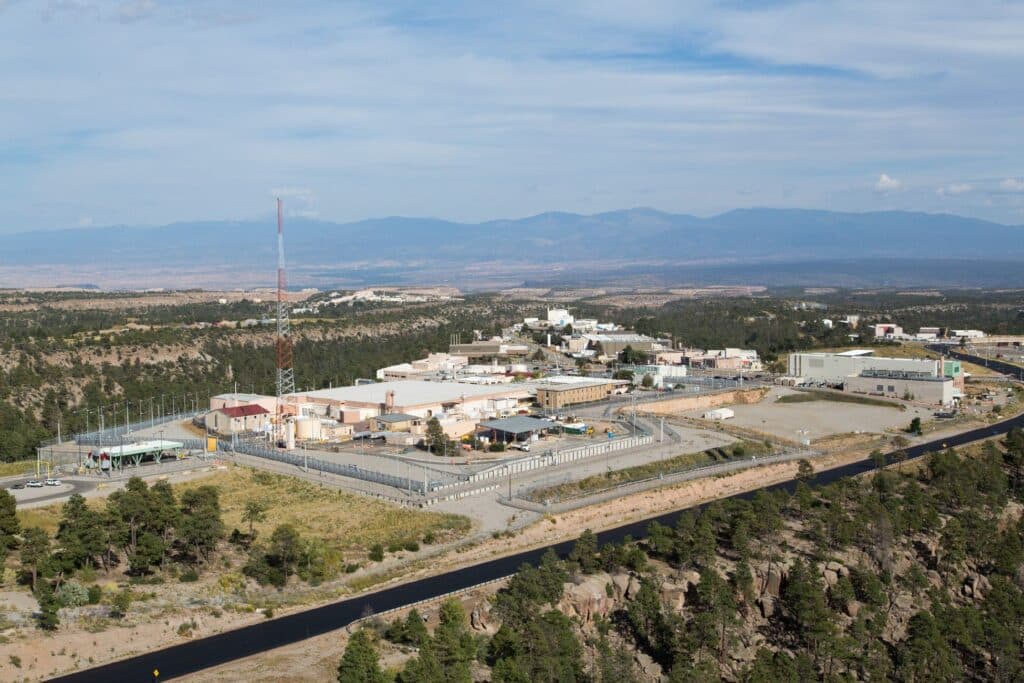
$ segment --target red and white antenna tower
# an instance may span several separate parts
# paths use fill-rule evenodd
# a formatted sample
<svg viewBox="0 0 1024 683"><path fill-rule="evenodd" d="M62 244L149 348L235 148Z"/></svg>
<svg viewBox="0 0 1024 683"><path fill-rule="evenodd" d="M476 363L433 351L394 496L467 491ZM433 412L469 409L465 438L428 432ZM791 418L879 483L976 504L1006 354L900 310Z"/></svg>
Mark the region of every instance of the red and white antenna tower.
<svg viewBox="0 0 1024 683"><path fill-rule="evenodd" d="M287 281L285 267L283 232L283 209L282 200L277 198L277 228L278 250L277 279L277 306L276 369L277 413L282 428L283 407L282 398L295 392L295 384L293 362L293 348L290 333L289 307L286 298Z"/></svg>

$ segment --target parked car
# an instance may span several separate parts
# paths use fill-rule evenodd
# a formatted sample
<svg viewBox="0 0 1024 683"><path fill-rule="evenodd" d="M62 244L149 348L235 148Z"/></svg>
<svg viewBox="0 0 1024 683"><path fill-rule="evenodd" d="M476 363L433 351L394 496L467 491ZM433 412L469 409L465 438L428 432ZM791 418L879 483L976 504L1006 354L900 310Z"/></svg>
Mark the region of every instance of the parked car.
<svg viewBox="0 0 1024 683"><path fill-rule="evenodd" d="M60 486L62 482L60 479L54 478L48 478L44 481L46 486Z"/></svg>
<svg viewBox="0 0 1024 683"><path fill-rule="evenodd" d="M43 482L35 479L30 479L26 484L27 487L34 488L41 488L44 486Z"/></svg>
<svg viewBox="0 0 1024 683"><path fill-rule="evenodd" d="M21 482L18 482L14 484L9 488L16 490L20 490L25 488L25 484Z"/></svg>

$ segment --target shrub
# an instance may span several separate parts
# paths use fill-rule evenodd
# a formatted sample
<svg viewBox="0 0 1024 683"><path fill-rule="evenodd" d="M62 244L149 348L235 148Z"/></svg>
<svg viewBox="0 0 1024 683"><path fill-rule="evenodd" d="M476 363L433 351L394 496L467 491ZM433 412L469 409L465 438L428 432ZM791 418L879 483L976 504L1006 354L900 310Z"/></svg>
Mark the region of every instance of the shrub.
<svg viewBox="0 0 1024 683"><path fill-rule="evenodd" d="M737 445L732 449L732 453L733 457L743 457L745 454L745 450L742 445Z"/></svg>
<svg viewBox="0 0 1024 683"><path fill-rule="evenodd" d="M491 443L488 449L491 452L504 452L506 448L504 443L500 442Z"/></svg>
<svg viewBox="0 0 1024 683"><path fill-rule="evenodd" d="M16 668L21 668L22 661L20 657L12 654L13 655L9 655L9 660L12 665Z"/></svg>
<svg viewBox="0 0 1024 683"><path fill-rule="evenodd" d="M98 604L102 597L103 590L97 583L89 586L87 591L88 599L88 604L93 605Z"/></svg>
<svg viewBox="0 0 1024 683"><path fill-rule="evenodd" d="M113 609L112 616L119 618L123 618L127 613L130 607L133 597L130 591L126 589L116 593L112 599L111 604Z"/></svg>
<svg viewBox="0 0 1024 683"><path fill-rule="evenodd" d="M63 584L57 591L56 596L62 605L66 607L79 607L88 603L90 598L90 590L80 584L76 581L72 580Z"/></svg>
<svg viewBox="0 0 1024 683"><path fill-rule="evenodd" d="M395 542L390 542L386 550L390 553L396 553L402 550L402 544Z"/></svg>
<svg viewBox="0 0 1024 683"><path fill-rule="evenodd" d="M409 541L404 544L404 549L411 552L416 552L420 550L419 542L413 541Z"/></svg>
<svg viewBox="0 0 1024 683"><path fill-rule="evenodd" d="M424 544L428 545L432 544L436 542L436 536L433 531L428 531L424 536L422 540Z"/></svg>
<svg viewBox="0 0 1024 683"><path fill-rule="evenodd" d="M198 581L199 577L198 573L195 570L190 568L181 574L179 578L179 582L185 583Z"/></svg>
<svg viewBox="0 0 1024 683"><path fill-rule="evenodd" d="M179 636L186 637L190 636L192 632L197 626L196 621L190 621L181 623L177 629L177 633Z"/></svg>
<svg viewBox="0 0 1024 683"><path fill-rule="evenodd" d="M359 569L361 565L357 563L350 563L345 565L345 573L349 574L353 573Z"/></svg>
<svg viewBox="0 0 1024 683"><path fill-rule="evenodd" d="M382 561L384 558L384 550L382 544L376 544L369 550L369 558L371 561L378 562Z"/></svg>
<svg viewBox="0 0 1024 683"><path fill-rule="evenodd" d="M270 619L274 617L274 613L273 608L268 606L264 610L264 616L266 619Z"/></svg>

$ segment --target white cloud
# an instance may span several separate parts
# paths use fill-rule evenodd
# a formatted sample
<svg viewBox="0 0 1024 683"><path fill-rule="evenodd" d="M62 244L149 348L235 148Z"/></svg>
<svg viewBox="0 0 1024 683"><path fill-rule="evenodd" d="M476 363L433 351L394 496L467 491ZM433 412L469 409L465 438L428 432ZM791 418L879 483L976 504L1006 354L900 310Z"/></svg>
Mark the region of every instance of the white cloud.
<svg viewBox="0 0 1024 683"><path fill-rule="evenodd" d="M967 183L954 183L952 184L940 187L936 190L936 194L941 197L961 195L973 191L973 186Z"/></svg>
<svg viewBox="0 0 1024 683"><path fill-rule="evenodd" d="M999 185L1000 189L1006 192L1024 192L1024 180L1013 178L1006 178Z"/></svg>
<svg viewBox="0 0 1024 683"><path fill-rule="evenodd" d="M93 225L93 219L90 217L82 217L78 220L77 227L89 227Z"/></svg>
<svg viewBox="0 0 1024 683"><path fill-rule="evenodd" d="M620 4L591 0L515 3L498 15L465 0L428 3L304 0L302 12L278 3L94 0L0 0L5 7L0 24L0 170L9 181L11 222L22 228L71 226L84 214L103 224L265 216L274 211L267 189L277 186L288 211L317 211L328 220L350 220L383 215L428 215L471 221L557 210L594 212L639 204L703 215L737 207L737 188L751 188L741 203L868 210L878 168L915 174L913 187L883 173L876 189L895 208L959 211L1007 221L1023 193L1000 191L990 168L1012 169L1024 152L1024 136L1005 136L1024 116L1024 91L1005 88L1019 70L1019 35L1024 29L1024 4L985 0L965 5L908 2L896 9L886 0L757 3L654 0ZM214 17L240 6L253 15L240 25L222 26ZM138 21L130 31L117 23L119 7L130 20L153 8L161 21ZM982 208L983 188L1004 194L990 212ZM949 179L976 179L974 192L959 193ZM52 4L54 20L43 23L38 7Z"/></svg>
<svg viewBox="0 0 1024 683"><path fill-rule="evenodd" d="M876 182L874 187L876 192L883 194L900 190L903 186L903 182L884 173L882 173Z"/></svg>

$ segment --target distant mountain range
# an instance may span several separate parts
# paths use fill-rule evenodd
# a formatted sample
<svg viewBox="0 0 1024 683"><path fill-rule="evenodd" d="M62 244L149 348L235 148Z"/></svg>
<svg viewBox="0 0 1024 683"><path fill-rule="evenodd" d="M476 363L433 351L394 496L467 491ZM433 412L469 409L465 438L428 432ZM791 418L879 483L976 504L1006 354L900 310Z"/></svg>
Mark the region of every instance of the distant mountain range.
<svg viewBox="0 0 1024 683"><path fill-rule="evenodd" d="M286 220L286 256L296 284L374 280L381 277L399 277L404 281L459 281L458 272L473 272L473 264L490 263L507 279L520 269L524 281L551 273L552 264L565 274L623 268L635 273L646 265L659 272L692 266L696 272L717 265L769 264L864 260L982 260L1024 263L1024 226L1009 226L954 215L905 212L846 213L787 209L741 209L707 218L642 209L630 209L587 216L568 213L546 213L526 218L467 224L434 219L391 217L342 224L298 218ZM56 265L64 280L79 272L91 275L105 271L181 269L185 271L267 273L266 282L272 282L276 244L273 222L182 222L159 227L101 227L0 235L0 270Z"/></svg>

